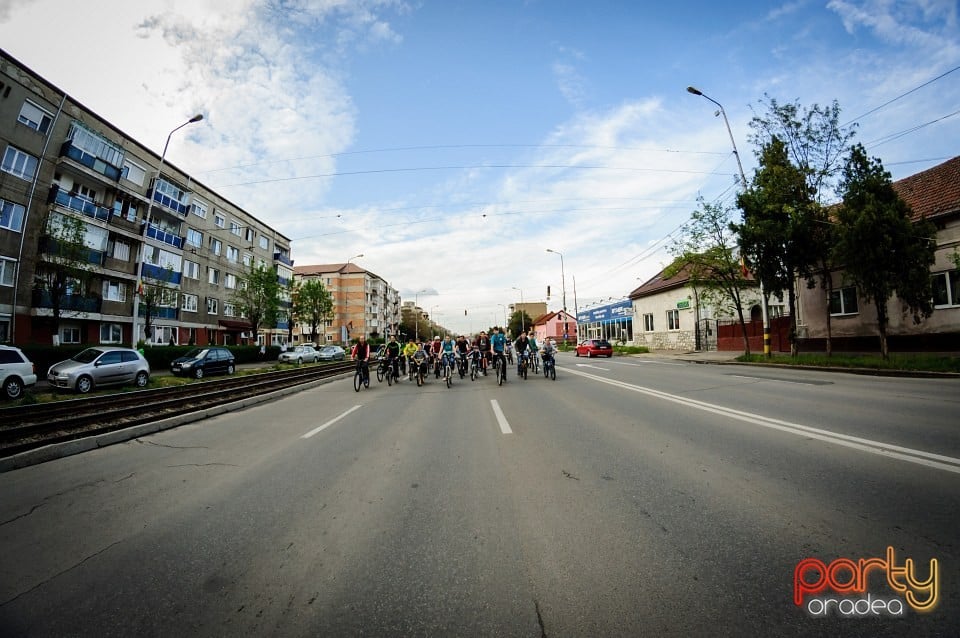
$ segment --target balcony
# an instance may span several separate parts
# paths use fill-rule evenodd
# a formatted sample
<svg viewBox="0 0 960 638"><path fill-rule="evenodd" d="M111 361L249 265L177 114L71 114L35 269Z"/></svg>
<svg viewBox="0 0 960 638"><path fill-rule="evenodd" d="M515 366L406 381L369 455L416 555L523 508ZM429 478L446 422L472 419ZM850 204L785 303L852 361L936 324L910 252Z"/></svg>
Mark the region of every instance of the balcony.
<svg viewBox="0 0 960 638"><path fill-rule="evenodd" d="M293 267L294 262L286 254L278 252L274 252L274 261L279 262L288 266Z"/></svg>
<svg viewBox="0 0 960 638"><path fill-rule="evenodd" d="M278 283L279 283L281 287L285 287L289 285L290 279L285 277L279 277L278 275Z"/></svg>
<svg viewBox="0 0 960 638"><path fill-rule="evenodd" d="M158 266L150 264L144 263L142 273L143 277L151 279L175 286L179 286L182 278L182 273L173 271L168 268Z"/></svg>
<svg viewBox="0 0 960 638"><path fill-rule="evenodd" d="M184 239L177 235L166 231L152 224L147 228L147 236L158 241L168 244L182 250L183 249Z"/></svg>
<svg viewBox="0 0 960 638"><path fill-rule="evenodd" d="M289 322L286 320L278 320L276 323L276 329L284 330L288 330L289 328Z"/></svg>
<svg viewBox="0 0 960 638"><path fill-rule="evenodd" d="M97 205L88 199L72 195L55 184L51 189L48 201L54 203L92 218L107 222L111 219L112 213L111 209Z"/></svg>
<svg viewBox="0 0 960 638"><path fill-rule="evenodd" d="M103 265L105 254L104 252L92 249L86 246L74 246L68 243L64 248L61 248L60 243L55 237L45 235L41 237L38 247L41 254L57 255L70 260L84 261L91 264L98 265Z"/></svg>
<svg viewBox="0 0 960 638"><path fill-rule="evenodd" d="M61 157L65 156L105 176L113 181L119 181L121 173L121 169L108 163L102 159L74 145L72 140L68 140L61 145L60 154Z"/></svg>
<svg viewBox="0 0 960 638"><path fill-rule="evenodd" d="M167 307L153 307L151 310L150 316L154 318L165 319L178 319L179 308ZM146 317L146 306L142 303L139 307L139 316Z"/></svg>
<svg viewBox="0 0 960 638"><path fill-rule="evenodd" d="M87 297L79 295L66 295L60 298L60 311L74 311L98 313L100 312L102 300L98 297ZM50 291L34 289L32 296L32 305L37 308L53 308L53 300Z"/></svg>
<svg viewBox="0 0 960 638"><path fill-rule="evenodd" d="M189 193L183 190L171 183L163 179L155 180L148 191L148 196L162 208L177 214L183 217L187 217L189 210L189 203L184 203L181 199L189 200ZM175 198L168 194L160 191L168 189L179 193L180 199ZM158 181L162 187L158 189Z"/></svg>

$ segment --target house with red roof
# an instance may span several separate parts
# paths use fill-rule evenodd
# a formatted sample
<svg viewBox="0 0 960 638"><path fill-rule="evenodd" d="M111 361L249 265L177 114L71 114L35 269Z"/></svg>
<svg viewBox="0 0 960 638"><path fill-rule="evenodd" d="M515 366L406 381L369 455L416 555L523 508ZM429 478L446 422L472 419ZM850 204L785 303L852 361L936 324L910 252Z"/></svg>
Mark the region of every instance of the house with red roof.
<svg viewBox="0 0 960 638"><path fill-rule="evenodd" d="M577 341L577 322L573 315L562 310L543 314L534 319L529 331L540 345L547 338L553 338L559 345L565 341L573 343Z"/></svg>

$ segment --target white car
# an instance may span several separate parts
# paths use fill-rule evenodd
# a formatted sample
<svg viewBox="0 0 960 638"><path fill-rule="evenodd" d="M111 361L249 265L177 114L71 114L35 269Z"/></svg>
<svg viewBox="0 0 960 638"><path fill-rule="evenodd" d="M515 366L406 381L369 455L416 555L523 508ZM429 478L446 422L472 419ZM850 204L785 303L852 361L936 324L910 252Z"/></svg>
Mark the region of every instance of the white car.
<svg viewBox="0 0 960 638"><path fill-rule="evenodd" d="M27 358L19 348L0 345L0 387L3 397L10 400L16 400L22 397L26 387L35 385L37 381L34 364Z"/></svg>
<svg viewBox="0 0 960 638"><path fill-rule="evenodd" d="M315 363L320 360L320 356L316 349L309 345L299 345L290 350L282 352L278 357L278 361L282 363L293 363L300 364L307 362Z"/></svg>

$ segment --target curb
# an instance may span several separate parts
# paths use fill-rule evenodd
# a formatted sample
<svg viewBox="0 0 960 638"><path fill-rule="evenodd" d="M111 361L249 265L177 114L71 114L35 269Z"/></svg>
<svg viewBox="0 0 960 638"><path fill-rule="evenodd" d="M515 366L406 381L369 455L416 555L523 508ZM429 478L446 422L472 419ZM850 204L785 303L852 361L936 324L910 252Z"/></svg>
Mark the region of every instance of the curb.
<svg viewBox="0 0 960 638"><path fill-rule="evenodd" d="M792 370L809 370L825 372L845 373L872 376L938 379L947 379L960 378L960 373L927 371L919 371L888 369L862 368L831 366L816 366L753 362L725 361L716 361L678 357L679 359L693 363L713 365L727 365L750 366Z"/></svg>

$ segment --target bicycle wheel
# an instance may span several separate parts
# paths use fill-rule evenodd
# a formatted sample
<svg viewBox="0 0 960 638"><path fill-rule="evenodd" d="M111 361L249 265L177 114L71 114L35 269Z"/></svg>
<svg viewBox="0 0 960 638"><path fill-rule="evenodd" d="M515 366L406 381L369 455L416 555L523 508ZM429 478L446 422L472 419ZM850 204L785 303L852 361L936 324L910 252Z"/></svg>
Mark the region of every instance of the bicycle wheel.
<svg viewBox="0 0 960 638"><path fill-rule="evenodd" d="M354 388L356 392L359 392L362 384L362 375L359 370L355 372L354 379Z"/></svg>
<svg viewBox="0 0 960 638"><path fill-rule="evenodd" d="M445 380L447 388L450 388L452 384L452 372L450 368L446 366L445 373Z"/></svg>
<svg viewBox="0 0 960 638"><path fill-rule="evenodd" d="M551 377L551 379L555 381L556 379L556 374L555 367L551 367L550 373Z"/></svg>
<svg viewBox="0 0 960 638"><path fill-rule="evenodd" d="M388 385L388 386L392 386L393 382L393 374L392 370L388 370L387 374L385 375L387 379Z"/></svg>
<svg viewBox="0 0 960 638"><path fill-rule="evenodd" d="M382 365L378 366L376 374L378 382L382 382L384 377L384 369Z"/></svg>

